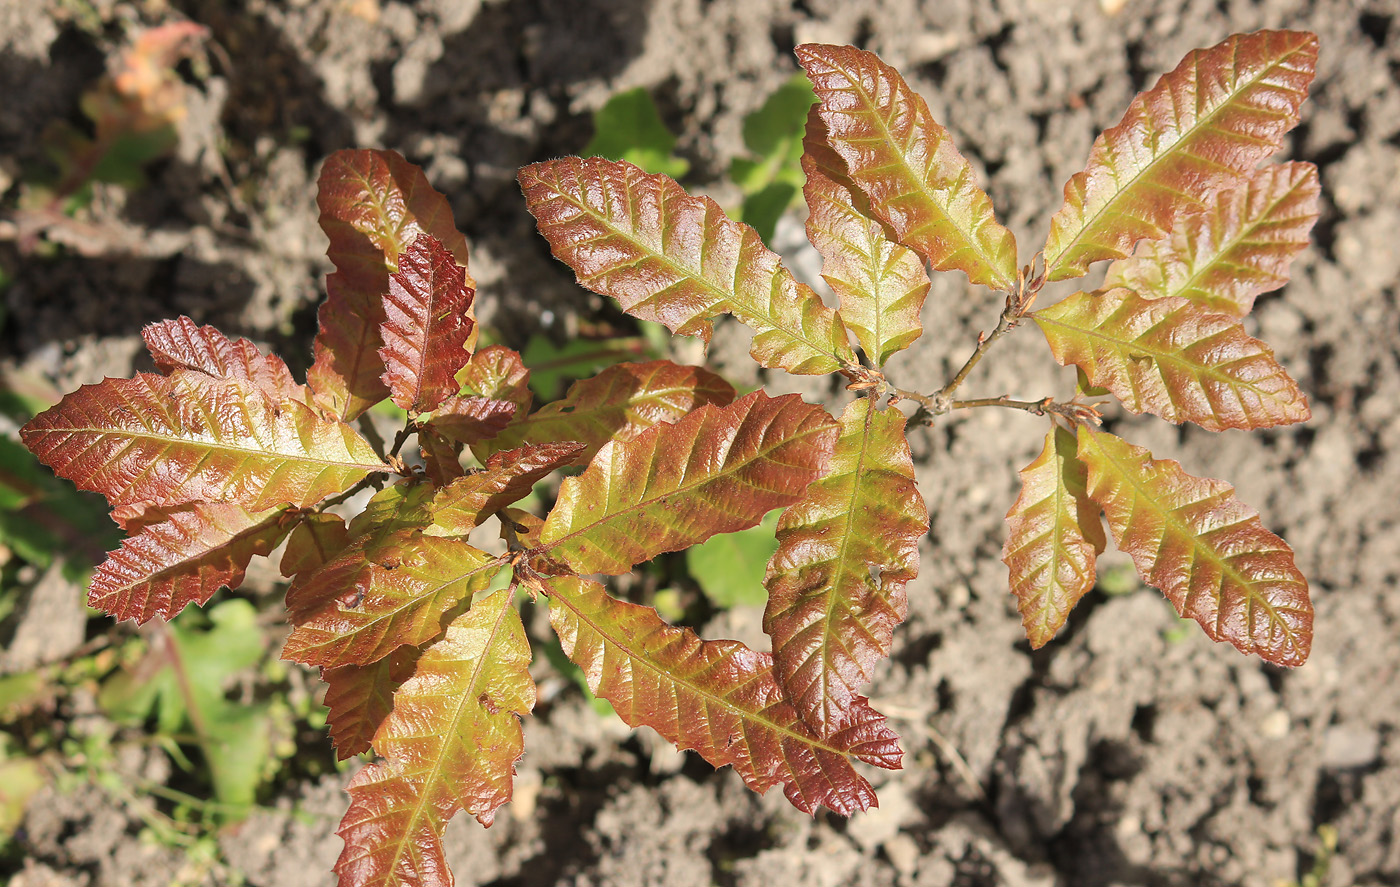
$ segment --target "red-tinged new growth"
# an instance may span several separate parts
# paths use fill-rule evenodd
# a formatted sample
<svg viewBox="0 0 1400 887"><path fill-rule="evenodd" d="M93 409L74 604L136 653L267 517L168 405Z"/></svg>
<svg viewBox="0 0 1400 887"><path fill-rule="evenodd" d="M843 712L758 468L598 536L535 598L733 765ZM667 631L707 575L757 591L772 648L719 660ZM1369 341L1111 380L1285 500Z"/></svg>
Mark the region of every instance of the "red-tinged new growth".
<svg viewBox="0 0 1400 887"><path fill-rule="evenodd" d="M418 236L400 255L397 270L390 275L388 291L383 300L386 317L379 330L384 344L378 351L386 367L381 379L390 391L390 399L399 407L415 415L434 410L460 389L454 377L468 361L467 345L475 324L468 314L475 290L467 284L465 271L437 238L425 233Z"/></svg>

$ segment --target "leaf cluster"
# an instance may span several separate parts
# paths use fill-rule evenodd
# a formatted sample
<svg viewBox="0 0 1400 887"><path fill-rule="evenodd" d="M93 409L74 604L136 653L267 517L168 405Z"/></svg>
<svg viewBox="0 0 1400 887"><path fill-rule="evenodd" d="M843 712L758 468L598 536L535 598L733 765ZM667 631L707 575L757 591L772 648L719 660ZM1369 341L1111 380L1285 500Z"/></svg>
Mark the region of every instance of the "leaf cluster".
<svg viewBox="0 0 1400 887"><path fill-rule="evenodd" d="M1296 121L1317 54L1312 34L1260 31L1190 55L1097 140L1085 171L1072 178L1044 246L1026 267L968 164L904 78L870 52L809 44L796 51L817 96L803 139L807 229L840 307L830 308L745 226L667 177L619 160L566 158L526 166L518 178L541 233L587 289L615 298L633 316L709 342L715 317L728 313L754 330L751 354L763 367L806 375L841 373L856 396L839 412L758 391L742 397L708 370L659 361L613 365L533 412L529 370L514 350L478 346L466 242L421 172L390 151L339 151L323 167L318 201L334 267L305 385L276 357L183 318L151 326L144 335L159 372L82 388L23 428L24 442L60 475L107 497L129 537L93 577L90 603L121 619L165 619L241 580L250 560L282 546L290 629L282 657L321 669L337 753L379 755L352 779L338 870L343 884L449 884L440 841L445 821L463 809L487 826L507 799L536 693L516 589L544 601L562 649L621 718L734 771L757 792L779 787L796 807L851 813L875 804L874 789L853 764L900 767L899 740L861 692L890 650L929 521L915 481L900 400L918 402L920 423L962 408L1013 407L1049 418L1043 453L1022 472L1023 492L1009 513L1005 558L1032 644L1045 644L1094 581L1094 561L1111 536L1149 582L1212 637L1284 665L1302 663L1311 639L1311 605L1290 551L1222 481L1198 478L1099 428L1101 403L954 396L993 343L1030 320L1043 330L1054 355L1134 410L1217 429L1266 427L1307 419L1306 401L1269 351L1239 325L1254 296L1282 283L1315 215L1316 173L1304 163L1257 168ZM668 624L654 609L613 596L597 579L757 524L781 508L764 580L770 653ZM887 359L919 338L929 269L958 271L1005 296L1000 319L942 390L926 394L902 390L883 371ZM1108 285L1032 312L1042 287L1111 259ZM386 452L355 427L366 410L387 400L408 418ZM516 506L547 475L573 465L550 510L538 516ZM498 525L504 545L481 547L486 523Z"/></svg>

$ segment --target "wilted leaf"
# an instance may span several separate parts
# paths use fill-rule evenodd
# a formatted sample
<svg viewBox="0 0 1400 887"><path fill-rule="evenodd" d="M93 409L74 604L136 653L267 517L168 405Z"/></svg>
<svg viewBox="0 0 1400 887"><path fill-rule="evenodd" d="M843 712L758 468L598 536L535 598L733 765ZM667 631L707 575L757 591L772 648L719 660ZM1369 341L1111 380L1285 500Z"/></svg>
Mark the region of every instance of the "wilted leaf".
<svg viewBox="0 0 1400 887"><path fill-rule="evenodd" d="M115 506L142 502L165 506L195 501L230 501L258 511L286 502L305 507L350 486L372 472L388 470L369 445L352 428L297 401L272 402L262 391L236 379L218 379L198 372L177 371L168 376L141 373L132 379L111 379L79 389L20 429L25 445L58 474L86 489L101 493Z"/></svg>
<svg viewBox="0 0 1400 887"><path fill-rule="evenodd" d="M472 448L479 457L523 445L557 441L578 441L585 445L575 458L575 464L586 464L601 447L610 440L627 440L654 424L674 422L708 402L720 405L731 403L736 392L727 382L703 368L679 365L666 361L613 365L592 378L574 383L562 400L548 404L528 417L515 421L495 437Z"/></svg>
<svg viewBox="0 0 1400 887"><path fill-rule="evenodd" d="M1031 315L1045 334L1057 362L1080 367L1092 384L1107 388L1133 412L1150 412L1173 422L1192 421L1214 432L1228 428L1255 429L1306 421L1310 416L1307 400L1265 344L1247 335L1235 316L1210 313L1194 302L1176 296L1148 300L1124 288L1094 293L1079 293Z"/></svg>
<svg viewBox="0 0 1400 887"><path fill-rule="evenodd" d="M773 638L775 674L805 722L823 736L845 728L860 687L871 680L874 666L889 655L893 629L907 613L904 585L918 574L918 540L928 532L927 509L916 488L903 415L896 409L877 410L875 401L860 397L846 408L828 472L808 489L807 496L783 513L777 531L779 546L769 565L766 583L770 596L762 625Z"/></svg>
<svg viewBox="0 0 1400 887"><path fill-rule="evenodd" d="M284 507L255 513L232 503L204 502L171 514L167 520L148 526L124 541L93 574L88 597L89 605L119 619L131 619L142 625L154 617L169 620L191 603L203 606L220 587L237 588L253 555L268 555L292 528Z"/></svg>
<svg viewBox="0 0 1400 887"><path fill-rule="evenodd" d="M495 454L488 459L484 468L460 478L440 489L432 502L432 526L424 531L430 535L464 536L492 513L528 495L539 480L558 468L575 463L583 445L572 440L528 445Z"/></svg>
<svg viewBox="0 0 1400 887"><path fill-rule="evenodd" d="M465 270L457 264L450 252L432 235L423 233L400 253L397 269L389 277L387 294L383 298L386 317L379 330L384 343L379 352L386 367L382 378L395 405L415 415L433 410L459 390L455 377L469 362L470 354L465 347L476 324L469 314L475 290L465 284Z"/></svg>
<svg viewBox="0 0 1400 887"><path fill-rule="evenodd" d="M795 50L820 99L819 111L831 146L844 160L851 180L863 191L874 214L893 228L902 244L920 253L936 270L962 270L972 282L1011 292L1017 285L1017 257L1014 236L995 219L990 199L976 184L971 166L957 151L947 130L934 120L924 99L911 89L899 73L874 54L854 47L805 44Z"/></svg>
<svg viewBox="0 0 1400 887"><path fill-rule="evenodd" d="M353 582L339 586L339 597L324 601L318 609L298 619L281 653L283 659L326 668L374 662L404 645L421 646L441 633L443 617L477 591L484 590L501 567L501 562L459 540L425 536L413 530L399 530L374 547L365 566L352 573Z"/></svg>
<svg viewBox="0 0 1400 887"><path fill-rule="evenodd" d="M1176 461L1154 459L1146 449L1133 446L1115 436L1079 427L1078 456L1088 467L1088 495L1103 508L1116 545L1133 559L1144 581L1162 590L1181 616L1195 619L1213 640L1227 641L1246 654L1253 653L1277 665L1296 666L1305 663L1311 646L1313 614L1307 583L1294 564L1293 553L1282 539L1265 529L1255 511L1234 498L1234 487L1220 480L1189 476Z"/></svg>
<svg viewBox="0 0 1400 887"><path fill-rule="evenodd" d="M839 320L811 289L797 282L751 228L729 219L712 199L691 196L670 178L646 174L630 164L599 159L566 158L526 166L518 176L528 204L556 257L574 269L582 286L618 299L624 310L642 319L659 321L681 335L698 335L708 342L711 332L710 319L723 312L731 312L756 331L751 353L762 365L805 374L823 374L856 362Z"/></svg>
<svg viewBox="0 0 1400 887"><path fill-rule="evenodd" d="M1309 243L1309 233L1318 216L1319 186L1316 167L1309 163L1288 163L1255 169L1234 186L1214 194L1203 209L1180 217L1170 235L1160 240L1141 242L1133 256L1110 265L1105 287L1126 286L1146 298L1177 296L1189 299L1210 311L1238 315L1248 314L1257 296L1286 284L1290 262Z"/></svg>
<svg viewBox="0 0 1400 887"><path fill-rule="evenodd" d="M1042 453L1019 473L1023 488L1007 515L1007 537L1001 558L1009 568L1011 592L1016 596L1026 633L1034 650L1046 645L1065 622L1070 611L1094 585L1096 557L1106 546L1099 508L1086 496L1086 466L1078 459L1075 435L1057 426L1048 431Z"/></svg>
<svg viewBox="0 0 1400 887"><path fill-rule="evenodd" d="M1082 276L1092 262L1126 257L1140 239L1164 237L1181 213L1203 207L1215 190L1229 186L1280 147L1282 136L1299 121L1299 109L1313 78L1317 56L1317 37L1309 32L1261 31L1232 37L1212 48L1189 52L1178 67L1133 100L1120 123L1101 134L1094 143L1085 170L1074 175L1064 187L1065 203L1053 218L1044 253L1047 279L1053 281Z"/></svg>
<svg viewBox="0 0 1400 887"><path fill-rule="evenodd" d="M529 674L530 648L509 591L501 590L481 600L449 626L444 637L429 647L417 664L414 675L395 691L393 710L374 737L374 746L387 760L364 768L350 783L351 804L338 830L346 845L335 867L341 885L450 885L441 839L446 822L461 809L489 827L498 808L510 799L516 762L524 752L520 718L533 708L537 691Z"/></svg>
<svg viewBox="0 0 1400 887"><path fill-rule="evenodd" d="M807 486L824 470L838 428L824 409L804 403L796 394L772 399L758 390L727 407L703 406L672 425L655 425L630 440L605 444L583 475L566 479L542 532L540 555L566 564L576 573L621 574L663 552L683 549L713 535L754 526L768 510L800 500Z"/></svg>
<svg viewBox="0 0 1400 887"><path fill-rule="evenodd" d="M275 355L265 355L248 339L231 340L212 326L199 326L186 316L149 325L142 330L143 338L158 370L167 375L179 369L198 371L219 378L233 378L245 381L260 389L275 401L290 400L309 401L306 389L295 381L283 360Z"/></svg>
<svg viewBox="0 0 1400 887"><path fill-rule="evenodd" d="M815 107L809 119L802 166L806 174L805 195L810 212L805 226L810 242L823 256L822 276L841 300L840 315L874 365L880 368L891 355L905 348L921 335L920 311L931 285L921 258L911 250L886 238L885 227L870 216L867 199L851 183L844 160L827 144L825 127Z"/></svg>
<svg viewBox="0 0 1400 887"><path fill-rule="evenodd" d="M761 793L778 784L792 804L808 814L823 805L845 816L875 805L874 789L851 767L850 757L888 769L899 769L902 755L895 736L863 697L855 698L845 730L822 738L806 727L773 678L771 658L734 641L703 641L690 630L667 625L653 609L612 599L598 583L575 577L544 579L550 602L550 618L566 652L583 670L590 689L613 705L619 716L631 726L649 726L682 749L693 749L717 768L731 764L749 787Z"/></svg>
<svg viewBox="0 0 1400 887"><path fill-rule="evenodd" d="M339 761L370 750L373 736L392 710L394 691L411 676L422 651L417 648L405 646L369 665L350 665L322 670L321 676L327 685L324 703L327 709L327 726Z"/></svg>

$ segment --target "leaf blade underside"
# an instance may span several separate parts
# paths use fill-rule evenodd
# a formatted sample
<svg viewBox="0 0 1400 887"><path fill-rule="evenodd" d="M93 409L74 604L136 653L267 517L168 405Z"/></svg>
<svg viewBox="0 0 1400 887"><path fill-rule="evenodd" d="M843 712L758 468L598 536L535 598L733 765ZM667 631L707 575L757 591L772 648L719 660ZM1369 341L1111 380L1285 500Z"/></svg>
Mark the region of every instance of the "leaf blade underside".
<svg viewBox="0 0 1400 887"><path fill-rule="evenodd" d="M806 497L783 512L777 530L778 548L769 563L766 584L769 594L762 627L773 639L775 674L805 722L822 736L841 729L860 688L872 679L874 667L889 655L893 630L907 613L904 585L918 574L918 540L928 532L927 509L916 489L903 416L895 409L877 410L872 399L858 398L846 408L828 472L809 487Z"/></svg>
<svg viewBox="0 0 1400 887"><path fill-rule="evenodd" d="M1020 472L1021 492L1006 516L1007 537L1001 558L1009 570L1009 581L1032 649L1043 647L1064 624L1071 609L1094 586L1096 557L1107 547L1099 509L1086 495L1087 470L1078 457L1076 437L1070 432L1057 426L1048 431L1042 453Z"/></svg>
<svg viewBox="0 0 1400 887"><path fill-rule="evenodd" d="M584 465L610 440L627 440L654 424L674 422L707 403L724 406L732 402L736 392L728 383L707 369L661 361L615 364L591 378L573 383L563 399L547 404L534 413L511 423L497 435L472 447L479 459L524 445L560 441L577 441L583 444L573 463Z"/></svg>
<svg viewBox="0 0 1400 887"><path fill-rule="evenodd" d="M382 378L395 405L414 414L432 411L460 390L455 377L470 361L467 345L476 324L469 314L475 291L466 284L466 273L445 246L430 234L423 233L400 253L397 270L390 274L388 290L383 299L385 318L379 329L383 346L378 350L385 366Z"/></svg>
<svg viewBox="0 0 1400 887"><path fill-rule="evenodd" d="M463 809L489 827L497 809L511 798L515 765L524 751L520 717L531 712L536 700L536 687L528 672L531 651L509 590L501 590L479 601L447 628L446 634L423 653L412 676L395 691L393 709L375 735L374 746L387 760L367 766L348 784L351 803L338 831L346 845L334 868L344 887L370 885L451 885L441 839L447 820Z"/></svg>
<svg viewBox="0 0 1400 887"><path fill-rule="evenodd" d="M575 270L580 285L618 300L624 310L639 318L661 322L679 335L698 335L708 342L712 331L711 317L730 312L756 331L750 354L762 365L802 374L825 374L856 362L839 317L807 286L798 282L751 227L732 221L711 198L691 196L669 177L648 174L627 162L571 157L526 166L518 176L529 209L556 257Z"/></svg>
<svg viewBox="0 0 1400 887"><path fill-rule="evenodd" d="M1093 385L1109 389L1131 412L1150 412L1176 424L1188 420L1210 430L1265 428L1305 421L1311 416L1305 395L1273 356L1272 349L1247 334L1235 316L1210 313L1192 301L1177 296L1146 300L1125 287L1096 293L1079 293L1031 315L1044 333L1057 363L1080 367Z"/></svg>
<svg viewBox="0 0 1400 887"><path fill-rule="evenodd" d="M1018 275L1015 237L996 221L990 199L977 185L970 164L957 151L947 130L935 121L926 103L897 72L873 53L847 46L804 44L795 50L820 100L819 111L833 149L844 159L852 181L864 192L874 213L894 230L902 244L921 254L935 270L962 270L973 283L1013 292Z"/></svg>
<svg viewBox="0 0 1400 887"><path fill-rule="evenodd" d="M1299 121L1299 110L1315 72L1318 38L1309 32L1263 31L1234 36L1211 48L1192 51L1151 89L1135 98L1120 122L1096 138L1085 170L1074 175L1064 186L1065 203L1053 218L1044 251L1047 281L1081 277L1093 262L1126 257L1139 239L1164 237L1178 213L1200 207L1214 190L1227 186L1280 147L1282 136Z"/></svg>
<svg viewBox="0 0 1400 887"><path fill-rule="evenodd" d="M571 572L621 574L663 552L682 549L717 534L755 526L767 511L797 501L824 467L839 429L824 409L804 403L796 394L773 398L757 390L726 407L705 405L672 425L655 425L630 440L605 445L582 475L566 479L540 534L540 546L532 554L567 565Z"/></svg>
<svg viewBox="0 0 1400 887"><path fill-rule="evenodd" d="M1113 436L1081 426L1078 432L1078 455L1088 468L1087 495L1103 508L1116 546L1131 556L1144 581L1162 590L1181 616L1195 619L1214 641L1227 641L1246 654L1253 653L1276 665L1297 666L1306 662L1312 639L1313 610L1306 580L1294 564L1293 553L1283 540L1263 527L1257 512L1235 499L1233 487L1222 481L1188 475L1176 461L1154 459L1148 451Z"/></svg>
<svg viewBox="0 0 1400 887"><path fill-rule="evenodd" d="M231 501L259 511L284 502L306 507L363 479L368 473L388 470L366 441L347 425L294 400L274 404L262 391L236 378L219 379L196 371L178 370L167 376L142 373L131 379L113 379L80 388L20 429L25 445L58 474L86 489L103 494L115 506L145 503L169 507L195 501Z"/></svg>
<svg viewBox="0 0 1400 887"><path fill-rule="evenodd" d="M882 224L870 216L867 200L851 181L844 161L828 143L824 124L815 106L809 114L801 164L806 177L803 191L810 212L805 226L810 241L823 257L822 276L840 300L840 316L877 369L891 356L909 345L922 334L920 312L931 285L922 260L914 251L887 238Z"/></svg>
<svg viewBox="0 0 1400 887"><path fill-rule="evenodd" d="M1292 162L1255 169L1236 186L1216 192L1203 210L1184 215L1165 239L1141 242L1132 257L1115 261L1109 268L1104 287L1126 286L1146 298L1184 297L1211 311L1239 316L1249 313L1257 296L1281 287L1288 281L1288 269L1294 257L1308 245L1310 232L1317 219L1320 189L1316 167L1309 163Z"/></svg>
<svg viewBox="0 0 1400 887"><path fill-rule="evenodd" d="M567 655L582 668L591 691L610 702L630 726L648 726L682 749L693 749L715 767L732 766L750 788L761 793L780 784L791 804L810 814L820 805L845 815L873 806L876 797L869 783L851 767L849 756L888 769L899 769L901 756L896 737L862 697L855 698L847 728L823 739L806 727L773 678L770 656L752 650L735 641L703 641L691 630L668 626L653 609L612 599L598 583L570 576L542 580L550 602L550 619Z"/></svg>

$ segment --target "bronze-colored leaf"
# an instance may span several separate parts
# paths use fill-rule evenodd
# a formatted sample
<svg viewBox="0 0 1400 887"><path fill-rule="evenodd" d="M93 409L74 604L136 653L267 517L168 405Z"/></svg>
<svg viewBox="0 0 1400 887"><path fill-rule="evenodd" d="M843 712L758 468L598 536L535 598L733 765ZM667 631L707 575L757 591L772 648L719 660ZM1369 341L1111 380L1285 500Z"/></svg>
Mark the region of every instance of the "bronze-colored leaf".
<svg viewBox="0 0 1400 887"><path fill-rule="evenodd" d="M681 749L693 749L717 768L731 764L749 787L761 793L779 784L793 805L810 814L820 805L845 815L874 806L875 794L869 783L852 768L850 758L889 769L899 769L902 755L896 737L862 696L854 698L844 729L822 738L804 724L773 678L771 657L732 641L703 641L690 630L667 625L653 609L612 599L597 582L570 576L544 580L552 623L567 654L581 667L592 691L609 702L628 725L651 727Z"/></svg>
<svg viewBox="0 0 1400 887"><path fill-rule="evenodd" d="M343 519L336 515L326 512L314 512L302 515L290 534L280 564L281 574L286 578L292 578L303 572L317 569L336 556L349 544L349 535Z"/></svg>
<svg viewBox="0 0 1400 887"><path fill-rule="evenodd" d="M874 667L889 654L893 629L906 616L905 584L918 574L918 540L928 532L927 508L916 490L903 415L896 409L877 410L875 401L861 397L850 404L841 418L841 430L826 474L808 488L807 497L785 510L777 528L778 548L769 563L766 585L769 593L763 628L773 637L776 676L806 723L822 736L841 730L860 688L871 680Z"/></svg>
<svg viewBox="0 0 1400 887"><path fill-rule="evenodd" d="M394 691L411 676L422 651L417 648L405 646L369 665L349 665L321 670L321 676L327 685L324 701L327 710L327 727L339 761L371 750L371 739L392 710Z"/></svg>
<svg viewBox="0 0 1400 887"><path fill-rule="evenodd" d="M805 44L795 50L820 100L819 113L826 127L828 143L845 162L851 180L868 197L870 210L893 229L900 243L918 252L937 270L963 270L973 283L1009 291L1016 289L1018 272L1015 237L996 221L989 197L977 186L970 164L958 153L947 130L934 120L924 99L909 87L901 75L874 54L854 47Z"/></svg>
<svg viewBox="0 0 1400 887"><path fill-rule="evenodd" d="M246 339L231 340L212 326L200 326L187 317L182 317L149 325L142 330L142 336L158 370L165 374L180 370L199 371L215 377L241 379L264 391L273 401L298 400L309 403L309 396L304 386L297 384L281 357L262 354L255 344Z"/></svg>
<svg viewBox="0 0 1400 887"><path fill-rule="evenodd" d="M856 363L845 330L836 314L808 287L797 281L751 227L731 220L711 198L691 196L665 175L649 175L626 161L570 157L526 166L518 175L529 208L557 258L573 268L582 286L617 299L625 311L643 319L661 322L677 333L710 339L712 317L729 311L756 331L750 354L762 365L803 374L825 374Z"/></svg>
<svg viewBox="0 0 1400 887"><path fill-rule="evenodd" d="M1031 315L1045 334L1057 362L1080 367L1093 385L1105 387L1134 412L1150 412L1173 422L1192 421L1214 432L1229 428L1256 429L1305 421L1311 416L1306 398L1273 355L1272 349L1247 334L1235 316L1210 313L1192 301L1175 296L1147 300L1124 288L1094 293L1079 293Z"/></svg>
<svg viewBox="0 0 1400 887"><path fill-rule="evenodd" d="M1016 596L1027 636L1034 650L1046 645L1065 622L1070 611L1094 585L1096 556L1107 546L1098 507L1086 495L1086 466L1078 459L1076 437L1070 432L1057 426L1048 431L1042 453L1020 472L1022 490L1007 515L1007 537L1001 558L1009 568L1011 592Z"/></svg>
<svg viewBox="0 0 1400 887"><path fill-rule="evenodd" d="M456 444L473 444L498 434L507 426L522 407L516 402L472 395L449 397L440 404L427 419L419 422L420 432L426 430Z"/></svg>
<svg viewBox="0 0 1400 887"><path fill-rule="evenodd" d="M1144 581L1162 590L1181 616L1195 619L1213 640L1230 642L1242 652L1256 654L1275 665L1298 666L1307 660L1312 638L1313 608L1309 599L1307 581L1294 565L1293 553L1283 540L1263 527L1257 512L1235 499L1233 487L1222 481L1188 475L1176 461L1154 459L1146 449L1130 445L1117 437L1080 426L1077 453L1088 469L1088 496L1103 507L1115 544L1131 556Z"/></svg>
<svg viewBox="0 0 1400 887"><path fill-rule="evenodd" d="M538 481L558 468L577 463L576 455L584 446L572 440L523 446L517 449L497 453L489 458L484 468L458 479L439 490L432 501L432 526L424 531L429 535L466 536L488 516L528 495Z"/></svg>
<svg viewBox="0 0 1400 887"><path fill-rule="evenodd" d="M1082 276L1092 262L1126 257L1139 240L1164 238L1182 213L1203 208L1216 190L1229 186L1280 147L1283 135L1299 121L1299 111L1315 72L1318 39L1312 33L1294 31L1261 31L1247 35L1236 35L1211 48L1189 52L1178 67L1133 100L1120 123L1101 134L1094 143L1087 166L1064 186L1065 203L1053 218L1044 253L1048 281Z"/></svg>
<svg viewBox="0 0 1400 887"><path fill-rule="evenodd" d="M476 324L469 314L475 291L465 283L466 273L439 240L424 232L400 253L397 270L390 274L384 302L386 317L379 330L384 344L378 351L386 367L382 378L395 405L415 415L436 409L444 400L457 394L456 374L467 366L471 353L465 349Z"/></svg>
<svg viewBox="0 0 1400 887"><path fill-rule="evenodd" d="M464 369L458 373L457 380L461 386L460 394L463 398L476 397L499 401L505 401L516 405L518 415L528 412L533 397L529 384L530 374L518 352L500 345L493 345L475 351Z"/></svg>

